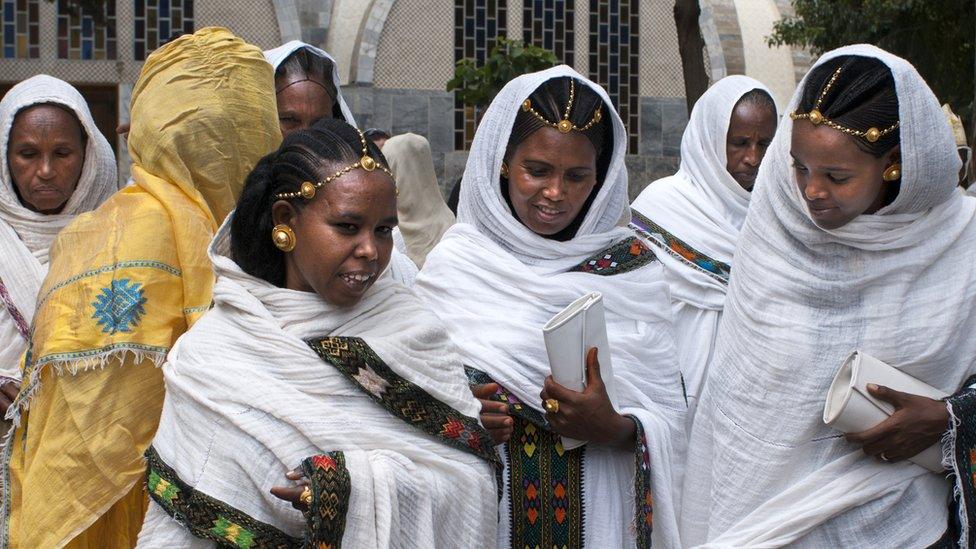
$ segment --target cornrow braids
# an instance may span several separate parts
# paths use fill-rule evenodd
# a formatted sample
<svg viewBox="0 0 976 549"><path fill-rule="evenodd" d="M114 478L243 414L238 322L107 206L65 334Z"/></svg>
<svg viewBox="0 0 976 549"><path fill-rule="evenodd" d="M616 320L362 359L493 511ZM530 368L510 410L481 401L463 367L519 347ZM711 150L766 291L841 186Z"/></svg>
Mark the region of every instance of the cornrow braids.
<svg viewBox="0 0 976 549"><path fill-rule="evenodd" d="M360 132L340 119L324 119L305 130L293 132L286 137L278 150L261 159L246 179L231 225L231 253L233 258L246 273L281 287L285 279L284 253L272 244L271 236L273 226L272 207L278 194L298 191L304 181L318 181L324 179L343 166L356 162L362 155ZM369 155L384 166L388 165L386 159L375 145L367 141ZM298 211L302 210L309 201L296 197L287 199Z"/></svg>
<svg viewBox="0 0 976 549"><path fill-rule="evenodd" d="M290 54L278 67L275 72L275 89L276 93L281 91L291 83L295 83L304 80L309 80L323 87L332 100L332 112L334 118L344 119L338 100L339 92L333 80L334 64L328 59L319 55L307 48L303 47Z"/></svg>
<svg viewBox="0 0 976 549"><path fill-rule="evenodd" d="M889 128L899 121L899 105L893 76L889 68L880 60L870 57L847 55L829 60L813 69L808 75L797 111L805 113L814 109L824 90L836 73L836 78L830 88L821 100L818 110L822 115L840 126L862 132L872 128ZM881 157L900 143L900 128L896 128L872 142L858 137L852 137L859 148L876 157Z"/></svg>

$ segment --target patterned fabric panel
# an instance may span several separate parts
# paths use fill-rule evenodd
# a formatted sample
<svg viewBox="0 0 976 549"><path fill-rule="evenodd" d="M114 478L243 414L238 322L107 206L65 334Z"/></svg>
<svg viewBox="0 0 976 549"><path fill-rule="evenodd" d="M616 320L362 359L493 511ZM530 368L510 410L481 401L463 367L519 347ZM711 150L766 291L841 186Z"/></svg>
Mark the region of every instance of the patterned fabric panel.
<svg viewBox="0 0 976 549"><path fill-rule="evenodd" d="M514 433L506 445L507 451L511 509L511 545L512 549L537 548L579 548L583 546L584 505L583 488L583 466L585 446L565 451L559 436L520 417L514 417Z"/></svg>
<svg viewBox="0 0 976 549"><path fill-rule="evenodd" d="M29 327L24 317L16 307L9 295L9 293L2 280L0 280L0 301L2 301L6 310L10 314L14 321L18 331L25 340L29 340Z"/></svg>
<svg viewBox="0 0 976 549"><path fill-rule="evenodd" d="M398 375L360 338L346 337L309 338L306 343L322 358L336 368L394 416L451 446L478 456L497 466L500 462L489 433L481 426L476 418L465 416L432 396L423 389Z"/></svg>
<svg viewBox="0 0 976 549"><path fill-rule="evenodd" d="M181 480L174 470L165 464L151 445L146 452L147 466L147 486L150 497L178 522L188 528L193 535L199 538L211 540L221 547L240 549L278 549L303 547L303 540L288 535L271 525L258 521L223 502L196 490Z"/></svg>
<svg viewBox="0 0 976 549"><path fill-rule="evenodd" d="M491 398L492 400L508 404L510 415L524 419L536 425L544 428L548 428L548 423L545 418L544 414L530 407L525 405L513 394L499 384L499 388ZM469 381L473 385L479 385L492 383L496 383L488 374L479 370L465 366L465 371Z"/></svg>
<svg viewBox="0 0 976 549"><path fill-rule="evenodd" d="M636 547L641 548L650 548L652 544L653 516L653 499L651 487L651 468L650 457L648 452L646 434L640 422L634 418L630 418L636 423L637 440L635 458L636 472L635 477L636 515L635 519L636 533Z"/></svg>
<svg viewBox="0 0 976 549"><path fill-rule="evenodd" d="M961 536L962 520L968 525L968 539L967 547L976 547L976 541L972 530L976 525L976 389L971 388L976 382L976 376L971 376L963 385L964 389L946 399L952 408L953 415L959 420L956 430L954 465L959 477L954 479L957 487L956 495L950 509L950 526L956 533L955 540Z"/></svg>
<svg viewBox="0 0 976 549"><path fill-rule="evenodd" d="M306 535L306 546L318 549L340 549L342 542L351 488L351 478L346 466L344 454L340 451L334 451L326 454L316 455L302 461L301 468L305 477L310 480L312 495L312 502L307 516L308 528Z"/></svg>
<svg viewBox="0 0 976 549"><path fill-rule="evenodd" d="M695 249L635 210L632 210L632 220L629 227L652 242L657 242L670 254L693 268L702 272L723 283L728 285L731 269L731 265L711 258Z"/></svg>
<svg viewBox="0 0 976 549"><path fill-rule="evenodd" d="M619 274L631 271L641 267L655 260L655 255L637 236L623 240L596 254L569 270L571 272L581 272L607 276Z"/></svg>

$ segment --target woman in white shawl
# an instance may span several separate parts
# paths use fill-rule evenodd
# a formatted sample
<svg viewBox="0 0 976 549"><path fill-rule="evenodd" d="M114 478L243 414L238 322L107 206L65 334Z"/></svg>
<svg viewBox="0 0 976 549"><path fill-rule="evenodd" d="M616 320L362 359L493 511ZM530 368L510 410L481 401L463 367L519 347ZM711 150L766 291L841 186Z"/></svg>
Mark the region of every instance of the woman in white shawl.
<svg viewBox="0 0 976 549"><path fill-rule="evenodd" d="M210 251L218 277L214 292L214 306L173 348L164 367L167 392L159 429L148 454L148 486L152 502L138 545L148 547L232 545L338 547L482 547L494 541L497 510L493 467L497 462L488 433L478 423L479 404L468 389L463 368L442 324L410 291L384 274L393 247L391 233L396 223L395 188L384 158L357 130L341 121L325 120L287 137L278 151L263 159L249 177L237 209L216 236ZM302 464L298 487L287 487L286 472Z"/></svg>
<svg viewBox="0 0 976 549"><path fill-rule="evenodd" d="M343 120L353 126L357 126L352 112L342 96L338 67L335 61L326 51L297 40L293 40L283 45L264 52L265 57L275 70L275 86L279 123L283 137L294 131L308 128L318 120L332 118ZM397 246L393 253L390 269L394 278L408 286L412 285L417 273L417 267L407 254L407 249L399 230L393 233Z"/></svg>
<svg viewBox="0 0 976 549"><path fill-rule="evenodd" d="M27 347L27 333L34 314L36 297L47 270L49 249L55 236L79 214L94 209L118 189L116 161L110 146L95 125L86 102L77 90L67 83L46 75L38 75L15 85L0 101L0 252L0 400L0 415L4 412L18 392L20 377L20 360Z"/></svg>
<svg viewBox="0 0 976 549"><path fill-rule="evenodd" d="M822 422L825 397L835 373L852 350L861 350L945 392L956 393L976 368L976 256L976 201L956 191L959 158L935 96L910 63L869 45L845 47L825 54L800 84L764 161L735 255L735 266L715 353L692 432L682 500L681 528L683 544L722 547L923 547L950 542L946 504L951 490L950 481L906 460L945 437L945 451L960 480L971 482L972 437L958 436L946 403L869 384L868 392L893 405L893 416L871 429L843 437ZM974 420L957 414L961 436ZM964 507L961 522L966 533L970 519ZM965 455L963 470L957 457Z"/></svg>
<svg viewBox="0 0 976 549"><path fill-rule="evenodd" d="M562 66L512 79L496 96L479 125L464 174L457 221L427 258L415 288L447 326L483 402L482 422L493 432L506 466L497 547L616 547L641 546L678 547L674 493L680 482L680 470L673 466L682 458L684 404L674 345L666 281L654 255L625 224L630 219L624 158L627 136L606 92L568 67ZM603 294L609 343L617 402L610 401L601 369L592 350L588 353L587 386L581 394L552 381L541 326L570 303L591 291ZM588 442L580 448L564 449L560 436Z"/></svg>
<svg viewBox="0 0 976 549"><path fill-rule="evenodd" d="M750 195L761 161L776 131L776 108L769 89L757 80L735 74L718 81L699 98L693 109L681 143L681 166L676 174L651 183L632 204L634 215L631 226L662 252L658 256L668 272L682 373L691 411L697 401L716 337L737 238L748 211Z"/></svg>

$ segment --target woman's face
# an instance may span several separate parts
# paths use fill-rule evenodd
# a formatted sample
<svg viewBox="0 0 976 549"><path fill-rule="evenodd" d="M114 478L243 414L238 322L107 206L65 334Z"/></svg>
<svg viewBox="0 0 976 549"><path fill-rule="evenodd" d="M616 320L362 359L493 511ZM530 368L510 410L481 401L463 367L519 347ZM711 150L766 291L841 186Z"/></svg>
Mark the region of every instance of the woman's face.
<svg viewBox="0 0 976 549"><path fill-rule="evenodd" d="M791 153L798 187L807 204L811 216L816 224L825 229L835 229L843 226L862 214L873 214L886 205L889 186L895 184L883 181L883 171L899 160L899 147L895 148L879 158L861 150L853 140L858 139L823 125L816 126L800 119L794 123L793 128Z"/></svg>
<svg viewBox="0 0 976 549"><path fill-rule="evenodd" d="M726 147L727 163L727 170L744 190L751 191L754 185L760 164L775 134L776 128L776 113L768 107L751 102L742 102L736 106L731 115Z"/></svg>
<svg viewBox="0 0 976 549"><path fill-rule="evenodd" d="M295 83L284 88L276 95L280 128L283 137L297 130L306 129L318 120L333 117L333 111L332 106L335 100L326 90L323 86L315 82L306 80Z"/></svg>
<svg viewBox="0 0 976 549"><path fill-rule="evenodd" d="M509 171L509 195L515 213L520 222L538 235L551 236L565 229L578 215L597 182L596 151L590 140L577 130L564 134L554 128L546 126L532 133L520 143L508 161Z"/></svg>
<svg viewBox="0 0 976 549"><path fill-rule="evenodd" d="M82 128L76 118L64 109L50 105L40 105L23 109L16 115L10 131L7 155L7 160L16 191L23 205L30 210L45 214L58 214L70 198L78 184L84 164L85 150Z"/></svg>
<svg viewBox="0 0 976 549"><path fill-rule="evenodd" d="M295 233L296 245L293 251L285 254L286 279L285 286L294 290L315 292L330 304L340 307L351 307L358 303L389 263L393 245L392 232L397 223L395 188L389 176L379 170L368 172L357 168L320 188L312 201L299 211L286 201L277 201L273 207L274 222L289 225ZM336 166L329 171L333 172L343 166Z"/></svg>

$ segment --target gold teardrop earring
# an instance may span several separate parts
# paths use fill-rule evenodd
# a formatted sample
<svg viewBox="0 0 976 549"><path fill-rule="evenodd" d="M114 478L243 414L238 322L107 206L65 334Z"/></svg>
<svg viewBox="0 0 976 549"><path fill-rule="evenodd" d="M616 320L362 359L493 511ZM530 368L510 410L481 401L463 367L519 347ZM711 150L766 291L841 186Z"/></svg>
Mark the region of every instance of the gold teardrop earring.
<svg viewBox="0 0 976 549"><path fill-rule="evenodd" d="M296 236L292 229L287 225L283 224L277 224L272 231L272 240L275 246L283 252L287 253L292 251L295 247L297 241Z"/></svg>
<svg viewBox="0 0 976 549"><path fill-rule="evenodd" d="M883 175L883 180L887 182L892 182L900 179L901 175L900 168L901 168L899 163L895 163L884 170Z"/></svg>
<svg viewBox="0 0 976 549"><path fill-rule="evenodd" d="M509 177L509 168L508 166L504 161L501 165L501 177L508 179Z"/></svg>

